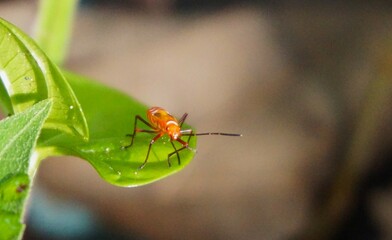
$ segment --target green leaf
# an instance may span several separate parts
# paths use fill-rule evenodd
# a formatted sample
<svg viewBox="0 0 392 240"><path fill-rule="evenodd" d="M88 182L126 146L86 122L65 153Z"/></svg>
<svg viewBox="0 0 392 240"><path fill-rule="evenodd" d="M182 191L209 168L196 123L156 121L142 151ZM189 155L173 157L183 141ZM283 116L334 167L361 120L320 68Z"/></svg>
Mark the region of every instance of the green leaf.
<svg viewBox="0 0 392 240"><path fill-rule="evenodd" d="M169 153L173 152L173 148L169 142L168 138L158 140L153 146L147 165L142 169L138 170L138 168L143 162L146 156L149 143L153 135L145 133L140 133L136 136L134 144L132 147L125 150L121 147L130 144L130 137L126 137L125 134L133 132L133 126L135 115L140 115L144 118L148 107L120 92L79 76L67 72L66 76L74 91L84 111L90 131L90 140L87 142L76 142L75 140L62 138L56 143L46 143L49 145L57 145L66 153L78 156L88 161L106 181L119 186L137 186L149 183L165 177L179 171L187 165L194 156L194 152L186 149L180 152L181 165L178 165L176 155L171 156L172 167L168 167L167 158ZM190 146L195 149L196 143L196 138L192 136ZM140 125L141 129L148 126ZM190 127L184 124L184 129ZM177 144L177 148L181 147Z"/></svg>
<svg viewBox="0 0 392 240"><path fill-rule="evenodd" d="M30 180L27 174L13 174L0 180L0 229L3 229L0 233L0 239L21 239L25 227L22 222L23 210L27 196L29 192L30 184Z"/></svg>
<svg viewBox="0 0 392 240"><path fill-rule="evenodd" d="M12 114L21 112L38 101L49 98L53 98L53 106L48 118L45 123L39 139L37 152L40 159L52 155L71 155L78 156L89 161L102 177L109 182L121 186L136 186L152 182L177 172L187 165L194 155L193 151L185 150L180 152L181 165L178 165L176 155L171 158L172 167L168 167L167 158L173 149L167 138L157 141L153 147L147 164L144 169L138 170L146 156L149 142L153 136L143 133L138 134L132 147L125 150L121 147L129 144L130 138L124 136L133 131L133 125L135 114L145 116L147 107L122 93L72 74L67 74L69 84L60 71L35 44L31 39L15 27L0 18L0 77L3 83L0 87L0 99L5 112ZM194 148L197 140L193 138L189 146ZM87 141L88 132L87 125L90 129L91 140Z"/></svg>
<svg viewBox="0 0 392 240"><path fill-rule="evenodd" d="M0 84L0 98L2 107L6 114L12 114L21 112L39 101L50 98L53 98L53 107L45 124L42 135L45 140L63 133L77 136L88 139L88 129L80 106L72 90L62 74L59 70L36 45L30 38L14 26L0 18L0 77L2 84Z"/></svg>
<svg viewBox="0 0 392 240"><path fill-rule="evenodd" d="M0 122L0 180L0 239L13 239L20 238L24 229L22 222L24 205L30 189L30 183L37 167L37 157L33 154L39 134L52 105L52 100L46 100L36 104L26 111L7 118Z"/></svg>

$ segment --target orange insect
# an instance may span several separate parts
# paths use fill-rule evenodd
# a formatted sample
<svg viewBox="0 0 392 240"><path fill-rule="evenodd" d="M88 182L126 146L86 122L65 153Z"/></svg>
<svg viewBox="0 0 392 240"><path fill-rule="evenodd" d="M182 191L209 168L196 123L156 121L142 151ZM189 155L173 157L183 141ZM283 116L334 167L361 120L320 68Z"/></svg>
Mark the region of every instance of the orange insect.
<svg viewBox="0 0 392 240"><path fill-rule="evenodd" d="M166 134L170 137L170 142L175 150L172 153L168 154L168 159L167 159L169 167L171 166L170 157L176 153L178 161L179 166L181 163L180 159L179 152L185 149L194 150L189 147L189 142L192 136L211 135L236 136L242 136L241 134L225 133L214 132L198 133L193 133L192 129L181 130L181 128L186 119L188 115L187 113L184 113L182 117L178 120L167 111L160 107L153 107L147 110L147 117L149 122L144 119L139 115L135 115L134 129L133 134L127 134L127 136L131 137L131 143L123 148L126 149L132 146L137 132L142 132L156 134L156 136L152 138L150 142L145 160L142 165L140 165L138 169L142 169L146 165L151 149L152 145L160 138ZM142 129L137 128L137 124L138 120L142 121L145 124L152 129L148 130ZM177 149L172 141L178 141L182 146L181 148ZM182 136L188 136L187 142L181 139Z"/></svg>

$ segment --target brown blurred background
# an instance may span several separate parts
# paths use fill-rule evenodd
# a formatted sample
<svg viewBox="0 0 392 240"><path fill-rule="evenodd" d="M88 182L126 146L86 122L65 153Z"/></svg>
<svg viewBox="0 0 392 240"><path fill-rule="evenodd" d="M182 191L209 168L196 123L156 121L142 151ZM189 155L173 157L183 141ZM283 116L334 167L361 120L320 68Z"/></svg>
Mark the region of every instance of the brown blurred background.
<svg viewBox="0 0 392 240"><path fill-rule="evenodd" d="M48 159L42 163L36 181L28 215L26 239L392 239L391 136L392 70L392 12L388 3L341 3L337 1L320 1L306 4L301 1L252 1L140 0L94 1L82 1L75 21L67 68L121 90L150 105L162 106L179 116L188 111L190 124L203 131L226 131L243 133L243 138L204 137L199 139L197 156L191 164L180 173L153 184L137 188L119 188L104 182L89 164L79 159L68 157ZM31 34L38 2L29 0L2 0L0 4L0 15Z"/></svg>

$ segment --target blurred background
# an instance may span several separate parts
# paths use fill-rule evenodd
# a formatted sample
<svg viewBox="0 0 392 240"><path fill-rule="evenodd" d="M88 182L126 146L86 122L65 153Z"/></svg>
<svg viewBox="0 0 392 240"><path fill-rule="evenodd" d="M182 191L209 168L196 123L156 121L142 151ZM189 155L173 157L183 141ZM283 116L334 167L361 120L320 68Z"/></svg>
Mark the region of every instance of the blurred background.
<svg viewBox="0 0 392 240"><path fill-rule="evenodd" d="M43 162L36 179L27 217L27 229L24 239L302 239L392 239L392 164L391 160L392 46L392 10L387 1L344 3L337 1L308 1L172 0L86 0L81 2L75 21L66 67L123 91L149 105L163 106L176 116L189 112L189 123L201 131L242 132L243 138L205 137L199 139L197 155L190 165L181 172L161 181L138 188L119 188L104 182L90 165L82 160L70 157L48 159ZM0 15L29 33L33 32L38 1L29 0L1 0Z"/></svg>

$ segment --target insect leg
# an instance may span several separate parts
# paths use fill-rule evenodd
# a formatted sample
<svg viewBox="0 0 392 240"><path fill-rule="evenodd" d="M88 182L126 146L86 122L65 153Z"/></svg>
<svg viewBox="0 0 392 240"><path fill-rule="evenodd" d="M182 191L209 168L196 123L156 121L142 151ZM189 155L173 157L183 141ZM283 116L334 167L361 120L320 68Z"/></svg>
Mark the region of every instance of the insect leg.
<svg viewBox="0 0 392 240"><path fill-rule="evenodd" d="M186 119L188 115L188 113L184 113L182 117L179 119L179 124L181 128Z"/></svg>
<svg viewBox="0 0 392 240"><path fill-rule="evenodd" d="M186 142L180 139L177 140L185 147L190 149L188 145L189 145L190 140L192 136L195 136L195 134L194 134L192 129L185 129L187 130L182 130L181 133L184 135L182 136L188 136L188 140ZM185 134L182 133L187 133Z"/></svg>
<svg viewBox="0 0 392 240"><path fill-rule="evenodd" d="M149 145L147 154L145 160L142 165L141 164L138 168L139 170L143 168L144 168L144 167L146 164L148 160L148 159L151 149L152 146L155 142L157 140L164 135L162 134L164 133L160 133L158 134L151 140Z"/></svg>
<svg viewBox="0 0 392 240"><path fill-rule="evenodd" d="M131 137L131 143L128 145L121 147L124 149L128 148L132 146L134 141L134 138L137 132L141 132L154 133L157 131L153 130L147 130L139 129L137 128L137 124L138 120L142 121L145 124L152 129L154 129L154 127L148 122L139 115L136 115L135 118L134 125L134 129L132 134L125 135Z"/></svg>
<svg viewBox="0 0 392 240"><path fill-rule="evenodd" d="M168 154L168 158L167 159L169 167L171 167L170 157L175 153L176 153L178 161L179 166L180 164L180 157L178 153L178 151L175 146L173 142L171 140L170 142L172 145L175 151L172 153Z"/></svg>
<svg viewBox="0 0 392 240"><path fill-rule="evenodd" d="M179 166L181 164L179 152L185 149L188 149L194 151L194 150L189 147L189 142L192 136L192 129L189 130L190 134L187 141L184 141L179 138L176 140L179 142L184 146L176 150L176 148L173 142L171 142L172 145L175 151L171 152L173 153L168 154L168 161L169 167L171 166L170 159L171 156L175 154L177 155L178 163Z"/></svg>
<svg viewBox="0 0 392 240"><path fill-rule="evenodd" d="M178 149L177 150L174 146L174 143L172 143L173 147L174 147L175 151L171 152L173 153L168 154L168 159L169 167L171 167L170 161L170 157L175 154L177 155L178 163L180 166L181 162L179 154L179 152L187 148L186 146L185 148L185 146Z"/></svg>

